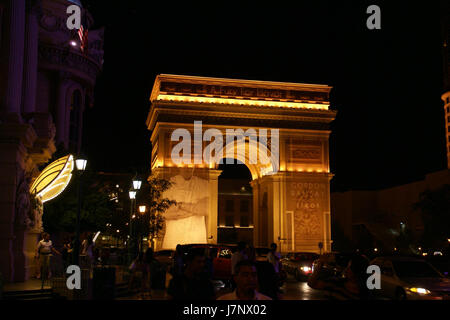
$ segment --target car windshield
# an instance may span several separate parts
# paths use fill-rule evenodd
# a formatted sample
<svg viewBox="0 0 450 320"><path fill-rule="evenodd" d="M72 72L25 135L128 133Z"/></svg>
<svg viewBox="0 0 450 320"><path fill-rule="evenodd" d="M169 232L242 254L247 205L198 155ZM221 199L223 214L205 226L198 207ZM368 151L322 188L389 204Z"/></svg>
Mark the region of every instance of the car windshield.
<svg viewBox="0 0 450 320"><path fill-rule="evenodd" d="M314 260L318 258L318 255L313 253L296 253L294 257L295 260Z"/></svg>
<svg viewBox="0 0 450 320"><path fill-rule="evenodd" d="M419 261L393 261L393 265L395 271L399 277L412 278L434 278L441 277L428 263Z"/></svg>

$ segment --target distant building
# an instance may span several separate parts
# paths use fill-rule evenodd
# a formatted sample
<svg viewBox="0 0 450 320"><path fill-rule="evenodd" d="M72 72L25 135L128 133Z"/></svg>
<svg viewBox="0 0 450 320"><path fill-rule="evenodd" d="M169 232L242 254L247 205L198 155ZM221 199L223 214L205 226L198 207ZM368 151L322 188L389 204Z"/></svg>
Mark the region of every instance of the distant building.
<svg viewBox="0 0 450 320"><path fill-rule="evenodd" d="M355 190L344 192L332 192L331 197L332 225L336 224L337 229L341 230L344 236L349 240L353 242L356 247L360 244L361 238L370 238L372 243L366 245L378 246L393 250L395 246L395 240L404 226L411 230L413 236L417 238L422 234L424 227L420 212L414 209L414 204L420 200L420 194L427 190L433 190L437 189L445 184L450 184L450 170L446 169L438 172L427 174L424 179L407 184L384 189L371 191L361 190Z"/></svg>
<svg viewBox="0 0 450 320"><path fill-rule="evenodd" d="M248 180L228 179L222 179L219 181L218 200L218 243L235 243L239 241L245 241L248 243L253 243L253 196L252 189Z"/></svg>
<svg viewBox="0 0 450 320"><path fill-rule="evenodd" d="M80 47L81 40L77 31L68 29L66 23L68 16L66 12L68 5L79 4L79 1L53 0L0 0L0 187L2 191L0 197L0 270L6 282L30 279L34 268L34 253L39 233L42 212L33 207L35 202L30 198L29 187L42 168L51 158L58 146L74 154L78 153L81 147L84 110L93 104L93 91L97 76L102 69L103 49L103 30L89 30L94 20L86 10L82 9L82 25L89 33L83 37L88 39L83 52Z"/></svg>

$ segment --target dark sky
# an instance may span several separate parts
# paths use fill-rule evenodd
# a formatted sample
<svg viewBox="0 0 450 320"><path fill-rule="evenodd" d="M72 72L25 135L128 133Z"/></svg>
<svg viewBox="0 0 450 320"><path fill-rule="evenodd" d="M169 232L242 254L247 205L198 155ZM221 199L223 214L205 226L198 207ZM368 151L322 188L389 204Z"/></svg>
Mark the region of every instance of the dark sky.
<svg viewBox="0 0 450 320"><path fill-rule="evenodd" d="M444 112L440 98L442 91L442 64L438 1L275 1L264 3L183 1L179 3L165 1L158 5L153 1L122 1L93 0L84 2L90 9L97 24L105 26L104 69L97 83L94 108L87 114L84 149L94 170L127 172L148 169L150 161L150 135L144 123L150 106L148 101L155 76L161 73L327 84L334 87L331 93L331 108L338 110L337 120L332 124L333 133L330 139L331 169L336 175L332 182L333 191L351 188L374 188L407 182L419 178L426 173L446 168L444 124ZM372 3L381 6L382 30L368 30L366 26L366 8Z"/></svg>

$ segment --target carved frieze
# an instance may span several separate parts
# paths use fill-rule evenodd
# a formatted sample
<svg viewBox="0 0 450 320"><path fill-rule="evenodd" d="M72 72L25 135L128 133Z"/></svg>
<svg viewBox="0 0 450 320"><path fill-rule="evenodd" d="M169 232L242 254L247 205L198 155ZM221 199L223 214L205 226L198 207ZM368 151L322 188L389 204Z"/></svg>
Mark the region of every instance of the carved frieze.
<svg viewBox="0 0 450 320"><path fill-rule="evenodd" d="M205 95L229 98L256 98L269 100L290 101L313 101L326 103L328 100L328 92L310 91L275 89L243 87L222 85L211 85L187 83L179 83L167 81L162 81L160 87L160 92L170 94L180 94Z"/></svg>
<svg viewBox="0 0 450 320"><path fill-rule="evenodd" d="M310 163L314 164L314 163L318 164L322 163L322 146L320 141L308 141L296 140L292 140L287 143L287 149L289 161L292 163Z"/></svg>
<svg viewBox="0 0 450 320"><path fill-rule="evenodd" d="M290 190L290 196L295 200L294 217L295 238L296 240L314 239L318 239L321 237L322 229L322 219L321 214L322 210L321 206L324 196L325 188L323 184L305 182L303 183L292 183Z"/></svg>

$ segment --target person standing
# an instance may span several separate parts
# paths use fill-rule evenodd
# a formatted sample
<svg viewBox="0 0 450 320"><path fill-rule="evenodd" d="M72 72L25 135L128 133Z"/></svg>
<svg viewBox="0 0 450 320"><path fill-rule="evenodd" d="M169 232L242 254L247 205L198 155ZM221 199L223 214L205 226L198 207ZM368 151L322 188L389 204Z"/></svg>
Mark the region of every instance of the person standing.
<svg viewBox="0 0 450 320"><path fill-rule="evenodd" d="M231 293L226 294L218 298L218 300L272 300L271 298L262 294L257 291L258 283L258 277L256 267L254 263L247 260L243 260L238 263L235 267L235 272L234 281L236 285L236 290Z"/></svg>
<svg viewBox="0 0 450 320"><path fill-rule="evenodd" d="M52 255L52 253L60 254L53 246L52 242L50 239L50 235L44 231L43 235L43 239L38 243L36 250L36 257L40 260L41 270L40 277L39 275L38 280L39 278L44 276L50 278L51 276L50 262L50 258ZM48 272L48 274L43 275L41 271Z"/></svg>
<svg viewBox="0 0 450 320"><path fill-rule="evenodd" d="M177 244L175 253L174 254L173 258L173 262L171 270L172 277L179 276L183 273L184 265L184 256L182 246L179 244Z"/></svg>
<svg viewBox="0 0 450 320"><path fill-rule="evenodd" d="M205 265L205 259L204 250L195 249L191 249L187 256L187 263L186 268L182 275L176 276L171 279L167 292L168 294L168 298L172 300L215 300L215 293L213 284L205 275L204 271Z"/></svg>
<svg viewBox="0 0 450 320"><path fill-rule="evenodd" d="M247 256L245 252L246 247L246 243L241 241L241 242L238 243L237 250L232 254L231 259L231 274L232 276L236 275L236 269L235 271L236 266L239 262L247 259Z"/></svg>
<svg viewBox="0 0 450 320"><path fill-rule="evenodd" d="M267 259L273 266L276 274L279 274L280 270L280 263L281 257L280 253L276 251L277 249L277 245L274 243L272 243L270 247L270 250L268 254L267 255Z"/></svg>
<svg viewBox="0 0 450 320"><path fill-rule="evenodd" d="M63 245L62 256L64 270L64 274L67 269L68 266L72 264L72 250L73 252L72 244L70 238L66 238Z"/></svg>

